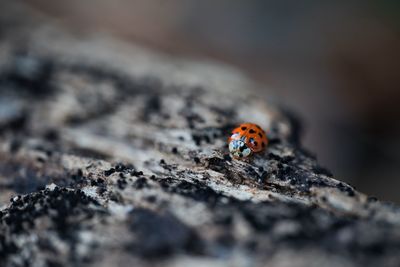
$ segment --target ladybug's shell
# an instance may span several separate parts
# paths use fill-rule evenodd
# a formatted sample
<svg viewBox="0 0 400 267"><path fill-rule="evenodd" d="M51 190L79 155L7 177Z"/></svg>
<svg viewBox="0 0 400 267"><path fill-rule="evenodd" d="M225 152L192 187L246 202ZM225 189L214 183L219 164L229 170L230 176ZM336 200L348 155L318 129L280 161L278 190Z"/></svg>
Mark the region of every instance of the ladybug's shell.
<svg viewBox="0 0 400 267"><path fill-rule="evenodd" d="M229 141L242 139L245 143L252 151L253 152L259 152L263 150L267 144L268 142L265 132L261 128L261 127L256 124L250 123L245 123L241 124L236 128L232 131L232 135L230 136Z"/></svg>

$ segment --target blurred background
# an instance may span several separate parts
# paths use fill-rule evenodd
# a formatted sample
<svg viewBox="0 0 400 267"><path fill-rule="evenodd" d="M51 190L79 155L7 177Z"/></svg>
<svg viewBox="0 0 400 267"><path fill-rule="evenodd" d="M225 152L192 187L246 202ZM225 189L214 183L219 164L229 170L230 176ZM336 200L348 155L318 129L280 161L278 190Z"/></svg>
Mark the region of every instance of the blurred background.
<svg viewBox="0 0 400 267"><path fill-rule="evenodd" d="M276 97L302 118L304 129L303 145L317 154L321 164L327 166L336 177L349 183L359 190L381 199L400 203L400 178L400 0L367 1L289 1L181 0L145 0L141 1L123 0L73 0L65 1L43 0L25 0L34 8L51 17L82 36L92 33L104 33L171 54L196 59L213 59L237 66L253 79L266 86L257 94L266 98Z"/></svg>

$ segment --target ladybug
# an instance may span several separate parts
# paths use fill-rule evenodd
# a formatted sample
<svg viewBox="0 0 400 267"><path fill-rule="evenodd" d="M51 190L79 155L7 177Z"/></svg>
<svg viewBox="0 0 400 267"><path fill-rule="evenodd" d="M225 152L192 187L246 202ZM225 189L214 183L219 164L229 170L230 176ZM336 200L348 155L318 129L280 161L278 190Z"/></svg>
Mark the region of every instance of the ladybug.
<svg viewBox="0 0 400 267"><path fill-rule="evenodd" d="M229 144L229 150L231 155L235 158L242 158L249 157L252 153L256 153L262 151L266 146L268 142L265 132L261 128L261 127L256 124L250 123L243 123L233 130L231 135L228 140Z"/></svg>

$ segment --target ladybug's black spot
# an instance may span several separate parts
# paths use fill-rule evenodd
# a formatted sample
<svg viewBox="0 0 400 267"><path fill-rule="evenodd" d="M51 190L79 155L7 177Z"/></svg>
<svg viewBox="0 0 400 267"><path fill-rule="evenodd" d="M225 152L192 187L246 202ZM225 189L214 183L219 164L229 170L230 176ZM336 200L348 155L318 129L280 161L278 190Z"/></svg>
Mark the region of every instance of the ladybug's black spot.
<svg viewBox="0 0 400 267"><path fill-rule="evenodd" d="M248 128L244 126L240 128L242 129L241 130L245 131L245 130Z"/></svg>
<svg viewBox="0 0 400 267"><path fill-rule="evenodd" d="M250 128L249 133L252 134L256 133L252 128L251 130Z"/></svg>
<svg viewBox="0 0 400 267"><path fill-rule="evenodd" d="M263 142L262 143L262 147L264 148L266 144Z"/></svg>
<svg viewBox="0 0 400 267"><path fill-rule="evenodd" d="M261 132L258 133L258 134L261 139L263 136Z"/></svg>
<svg viewBox="0 0 400 267"><path fill-rule="evenodd" d="M255 146L258 146L258 142L256 140L254 143Z"/></svg>
<svg viewBox="0 0 400 267"><path fill-rule="evenodd" d="M254 125L260 130L261 130L261 127L258 125Z"/></svg>

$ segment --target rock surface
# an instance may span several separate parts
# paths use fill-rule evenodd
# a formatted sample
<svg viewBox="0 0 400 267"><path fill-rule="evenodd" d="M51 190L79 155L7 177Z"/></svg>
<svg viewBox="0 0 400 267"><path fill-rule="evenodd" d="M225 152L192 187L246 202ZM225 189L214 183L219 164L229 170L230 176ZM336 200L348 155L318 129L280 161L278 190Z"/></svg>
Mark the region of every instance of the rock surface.
<svg viewBox="0 0 400 267"><path fill-rule="evenodd" d="M312 266L400 266L400 207L376 200L333 178L330 172L318 165L315 157L301 147L299 123L278 105L258 98L246 90L256 86L247 80L238 71L212 63L202 63L172 58L103 37L76 39L26 7L5 1L7 7L1 10L0 45L0 266ZM228 154L226 140L230 130L237 124L244 121L256 122L267 130L271 142L266 151L246 161L232 160Z"/></svg>

